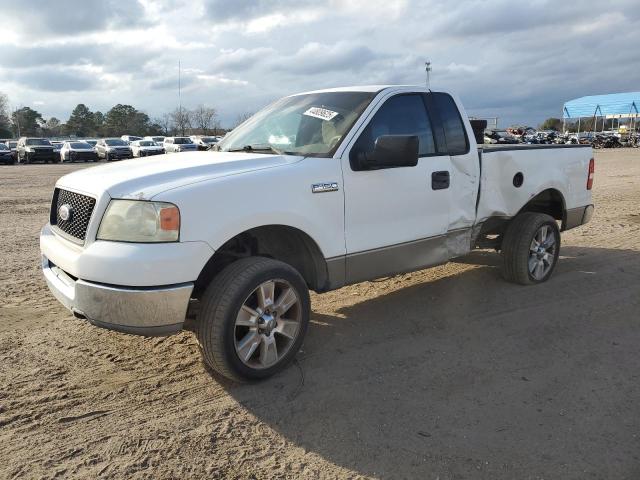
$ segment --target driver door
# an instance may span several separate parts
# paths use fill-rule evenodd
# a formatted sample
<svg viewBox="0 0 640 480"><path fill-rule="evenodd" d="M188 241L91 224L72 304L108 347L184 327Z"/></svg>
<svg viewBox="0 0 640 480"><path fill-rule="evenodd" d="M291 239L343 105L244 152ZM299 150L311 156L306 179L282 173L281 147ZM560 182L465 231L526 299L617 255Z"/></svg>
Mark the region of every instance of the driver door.
<svg viewBox="0 0 640 480"><path fill-rule="evenodd" d="M343 177L345 196L345 215L346 269L347 284L424 267L446 261L447 253L444 242L448 227L450 194L449 185L450 158L448 154L437 153L432 126L422 95L417 93L395 94L384 100L369 122L360 130L343 158ZM354 160L360 152L373 152L376 139L383 135L415 135L419 137L419 158L417 166L358 170L354 165Z"/></svg>

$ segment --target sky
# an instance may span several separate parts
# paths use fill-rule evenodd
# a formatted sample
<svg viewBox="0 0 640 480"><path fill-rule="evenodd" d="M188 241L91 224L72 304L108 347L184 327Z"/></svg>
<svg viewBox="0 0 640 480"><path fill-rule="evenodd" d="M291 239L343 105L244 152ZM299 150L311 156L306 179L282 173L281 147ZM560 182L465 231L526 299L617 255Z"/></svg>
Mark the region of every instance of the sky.
<svg viewBox="0 0 640 480"><path fill-rule="evenodd" d="M315 89L349 85L425 84L424 61L432 62L431 88L457 92L470 116L499 118L500 127L515 124L537 125L549 116L561 116L563 102L586 95L640 90L640 9L637 0L598 1L494 0L325 0L21 0L0 0L2 27L0 38L0 91L8 95L11 107L31 106L47 118L54 116L64 121L78 102L104 112L117 103L131 104L154 118L178 106L178 61L181 65L181 102L188 109L200 104L216 108L223 126L232 125L241 113L254 112L283 95Z"/></svg>

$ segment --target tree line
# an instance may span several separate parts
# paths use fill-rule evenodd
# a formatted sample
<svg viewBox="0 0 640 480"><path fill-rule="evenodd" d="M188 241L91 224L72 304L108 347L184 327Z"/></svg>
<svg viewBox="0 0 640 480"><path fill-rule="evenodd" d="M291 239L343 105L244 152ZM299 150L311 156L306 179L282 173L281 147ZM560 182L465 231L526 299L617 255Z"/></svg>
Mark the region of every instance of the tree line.
<svg viewBox="0 0 640 480"><path fill-rule="evenodd" d="M7 96L0 92L0 138L27 136L39 136L52 137L65 136L88 137L101 137L118 136L126 134L143 136L148 135L185 135L194 134L219 135L226 132L221 128L216 108L200 105L193 109L180 107L157 118L152 118L130 105L117 104L105 113L98 111L92 111L84 104L78 104L73 110L69 118L64 122L55 117L45 119L41 113L30 107L22 107L9 112Z"/></svg>

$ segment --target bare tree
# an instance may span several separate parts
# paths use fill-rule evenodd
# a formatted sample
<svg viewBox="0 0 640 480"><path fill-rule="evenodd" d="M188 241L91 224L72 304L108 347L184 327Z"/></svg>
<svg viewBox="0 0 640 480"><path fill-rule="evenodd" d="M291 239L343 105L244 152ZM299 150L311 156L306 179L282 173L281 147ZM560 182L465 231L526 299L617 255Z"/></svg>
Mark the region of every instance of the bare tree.
<svg viewBox="0 0 640 480"><path fill-rule="evenodd" d="M11 122L9 114L8 99L7 95L1 92L0 93L0 131L0 135L5 136L11 135Z"/></svg>
<svg viewBox="0 0 640 480"><path fill-rule="evenodd" d="M243 112L236 117L236 122L235 120L234 128L236 127L247 120L252 116L253 116L253 113L249 112Z"/></svg>
<svg viewBox="0 0 640 480"><path fill-rule="evenodd" d="M183 136L186 134L187 130L191 128L192 124L192 113L188 110L183 107L179 107L169 114L172 122L178 132Z"/></svg>
<svg viewBox="0 0 640 480"><path fill-rule="evenodd" d="M215 108L207 107L202 104L198 106L191 112L194 126L199 130L199 133L207 135L210 134L211 129L215 128L217 116L217 112Z"/></svg>
<svg viewBox="0 0 640 480"><path fill-rule="evenodd" d="M60 136L62 128L62 124L60 120L55 117L51 117L45 122L42 128L44 134L51 136Z"/></svg>
<svg viewBox="0 0 640 480"><path fill-rule="evenodd" d="M161 117L158 117L153 120L153 123L157 124L162 129L162 135L169 136L172 131L174 127L172 118L172 114L168 113L164 113Z"/></svg>

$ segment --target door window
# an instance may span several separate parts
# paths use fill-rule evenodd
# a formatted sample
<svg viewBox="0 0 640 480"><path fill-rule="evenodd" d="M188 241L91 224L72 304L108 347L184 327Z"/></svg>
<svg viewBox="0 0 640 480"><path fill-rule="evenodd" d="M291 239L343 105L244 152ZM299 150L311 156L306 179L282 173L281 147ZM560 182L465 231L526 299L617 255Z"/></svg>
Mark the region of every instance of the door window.
<svg viewBox="0 0 640 480"><path fill-rule="evenodd" d="M419 156L425 156L435 154L436 152L431 123L426 111L422 97L417 94L401 94L388 99L375 115L358 139L351 152L366 153L373 152L377 138L384 135L404 135L419 136Z"/></svg>

